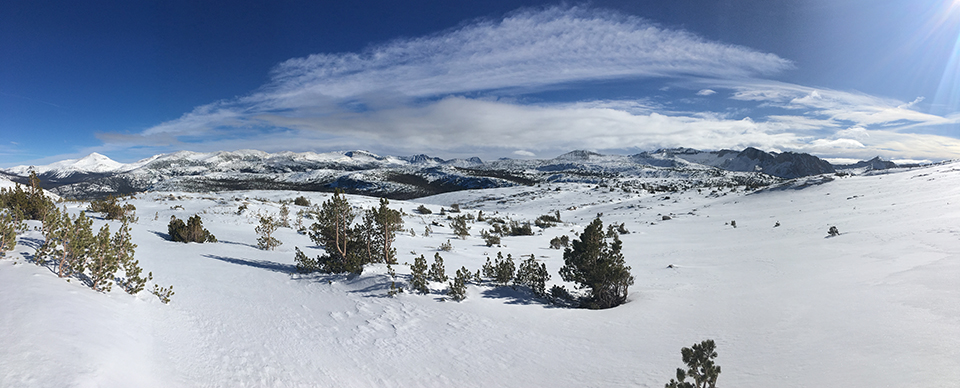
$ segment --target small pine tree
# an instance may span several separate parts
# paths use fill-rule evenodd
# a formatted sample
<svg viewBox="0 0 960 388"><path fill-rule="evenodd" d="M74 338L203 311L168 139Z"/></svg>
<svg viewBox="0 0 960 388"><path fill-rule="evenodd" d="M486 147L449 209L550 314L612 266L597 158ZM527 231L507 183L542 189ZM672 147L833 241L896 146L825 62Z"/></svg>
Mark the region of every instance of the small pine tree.
<svg viewBox="0 0 960 388"><path fill-rule="evenodd" d="M273 217L268 215L269 216L260 216L260 225L255 228L256 233L260 236L257 240L259 249L264 250L272 250L283 243L272 236L272 235L280 225Z"/></svg>
<svg viewBox="0 0 960 388"><path fill-rule="evenodd" d="M416 209L416 211L420 214L425 214L423 215L432 214L432 211L425 206L421 204Z"/></svg>
<svg viewBox="0 0 960 388"><path fill-rule="evenodd" d="M297 272L302 273L307 273L316 272L320 270L319 264L316 259L307 256L298 248L300 247L295 247L295 260Z"/></svg>
<svg viewBox="0 0 960 388"><path fill-rule="evenodd" d="M58 251L59 256L58 275L60 278L77 273L83 273L94 239L92 231L92 220L86 217L84 212L80 212L80 214L71 221L69 216L65 215L64 221L59 231L58 239L62 249Z"/></svg>
<svg viewBox="0 0 960 388"><path fill-rule="evenodd" d="M494 282L501 286L507 286L514 278L515 271L516 267L511 254L508 254L506 258L503 258L502 253L498 252L498 256L496 260Z"/></svg>
<svg viewBox="0 0 960 388"><path fill-rule="evenodd" d="M88 267L90 272L90 277L91 287L96 291L108 292L111 291L112 285L111 281L119 266L111 241L111 234L109 229L109 225L104 225L99 232L94 238L91 248Z"/></svg>
<svg viewBox="0 0 960 388"><path fill-rule="evenodd" d="M586 307L600 309L618 306L626 301L628 286L633 284L634 278L630 273L630 267L625 265L625 261L621 251L622 243L616 233L611 237L604 236L602 222L598 216L584 231L579 239L572 242L572 248L564 249L564 265L560 270L560 274L564 281L570 281L578 283L580 288L590 288L590 298L585 302ZM612 238L612 242L606 241Z"/></svg>
<svg viewBox="0 0 960 388"><path fill-rule="evenodd" d="M444 282L448 280L448 277L445 272L444 263L442 258L439 253L435 253L435 259L434 263L430 267L428 277L431 281L440 282Z"/></svg>
<svg viewBox="0 0 960 388"><path fill-rule="evenodd" d="M277 222L278 226L286 228L290 228L289 216L290 210L286 203L282 203L278 214L278 218Z"/></svg>
<svg viewBox="0 0 960 388"><path fill-rule="evenodd" d="M451 224L455 235L462 239L466 239L467 236L469 236L469 228L466 222L466 216L460 215L453 218L453 220Z"/></svg>
<svg viewBox="0 0 960 388"><path fill-rule="evenodd" d="M422 254L420 257L415 258L414 263L411 267L411 287L420 294L429 294L427 271L427 266L425 258Z"/></svg>
<svg viewBox="0 0 960 388"><path fill-rule="evenodd" d="M158 297L162 303L167 304L171 301L172 294L174 296L173 286L165 287L161 287L157 284L155 284L153 289L150 292Z"/></svg>
<svg viewBox="0 0 960 388"><path fill-rule="evenodd" d="M398 287L396 281L396 273L394 269L390 263L387 263L387 272L391 279L391 283L390 288L387 295L393 297L403 292L402 287Z"/></svg>
<svg viewBox="0 0 960 388"><path fill-rule="evenodd" d="M840 233L837 228L836 226L831 226L828 230L828 235L832 237L838 236Z"/></svg>
<svg viewBox="0 0 960 388"><path fill-rule="evenodd" d="M467 267L462 267L461 269L457 270L454 279L449 284L447 293L450 297L452 299L459 302L466 298L466 284L471 276L471 272L465 268Z"/></svg>
<svg viewBox="0 0 960 388"><path fill-rule="evenodd" d="M499 235L489 232L485 230L481 230L481 236L484 240L487 247L491 247L494 245L501 245L501 238Z"/></svg>
<svg viewBox="0 0 960 388"><path fill-rule="evenodd" d="M123 270L125 277L118 280L118 284L129 294L134 295L142 291L148 281L152 280L152 272L145 278L141 278L142 269L139 265L138 261L134 259L134 255L137 245L132 242L128 221L124 219L118 231L113 235L112 244L118 263Z"/></svg>
<svg viewBox="0 0 960 388"><path fill-rule="evenodd" d="M482 277L485 278L492 279L496 277L496 268L493 263L492 264L488 256L485 263L482 267ZM498 257L503 255L498 253Z"/></svg>
<svg viewBox="0 0 960 388"><path fill-rule="evenodd" d="M535 255L531 254L528 259L521 262L514 281L516 285L529 287L534 294L540 297L546 297L546 282L550 280L550 275L547 270L545 264L536 262Z"/></svg>
<svg viewBox="0 0 960 388"><path fill-rule="evenodd" d="M22 222L14 217L11 210L3 210L0 214L0 257L5 257L5 252L15 249L16 244L16 238L18 230L22 228Z"/></svg>
<svg viewBox="0 0 960 388"><path fill-rule="evenodd" d="M438 248L438 250L448 252L452 250L453 248L451 243L449 239L446 242L441 244Z"/></svg>
<svg viewBox="0 0 960 388"><path fill-rule="evenodd" d="M672 379L664 388L715 388L718 377L721 372L721 367L715 364L713 360L718 355L715 349L715 344L713 340L706 340L698 344L694 344L691 349L685 347L681 349L682 358L684 363L689 367L685 372L682 368L678 368L676 374L676 380ZM694 382L685 382L687 377L693 378Z"/></svg>

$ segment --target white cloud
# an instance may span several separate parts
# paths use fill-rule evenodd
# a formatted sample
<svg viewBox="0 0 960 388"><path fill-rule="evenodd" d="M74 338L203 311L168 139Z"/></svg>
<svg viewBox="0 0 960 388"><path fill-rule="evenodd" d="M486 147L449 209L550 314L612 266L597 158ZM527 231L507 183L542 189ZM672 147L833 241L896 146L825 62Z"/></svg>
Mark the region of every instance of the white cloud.
<svg viewBox="0 0 960 388"><path fill-rule="evenodd" d="M497 157L511 154L524 157L582 149L604 150L649 149L680 146L704 149L757 147L763 149L811 152L826 156L875 156L926 159L960 157L960 140L935 135L900 133L911 127L960 122L960 115L945 118L912 110L915 104L867 95L756 79L791 67L789 60L748 48L709 41L683 31L665 29L635 17L588 9L556 7L518 12L499 20L477 22L425 37L392 41L358 53L318 54L286 61L274 68L271 82L246 96L201 106L175 120L163 123L135 135L99 134L107 149L152 147L205 151L252 148L268 151L358 149L395 154L431 153L435 155ZM678 88L696 90L699 96L715 95L718 89L733 90L733 100L779 111L757 115L743 107L723 112L676 112L674 102L655 98L591 100L560 104L526 102L516 95L562 85L653 77L680 80L659 90L666 93ZM510 96L498 101L498 94Z"/></svg>

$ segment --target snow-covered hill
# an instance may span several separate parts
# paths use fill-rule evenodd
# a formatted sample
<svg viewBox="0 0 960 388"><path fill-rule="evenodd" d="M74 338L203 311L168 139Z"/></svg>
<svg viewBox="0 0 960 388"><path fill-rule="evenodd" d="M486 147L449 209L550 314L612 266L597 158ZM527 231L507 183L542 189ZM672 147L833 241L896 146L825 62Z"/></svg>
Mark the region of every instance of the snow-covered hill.
<svg viewBox="0 0 960 388"><path fill-rule="evenodd" d="M622 236L625 257L635 279L627 304L608 310L594 311L555 307L521 289L470 285L464 302L442 302L444 285L434 283L430 295L403 294L388 298L389 278L383 265L370 265L360 277L292 274L295 246L314 256L322 252L307 237L282 227L275 236L284 243L276 252L255 249L255 213L277 213L279 201L303 195L316 204L330 197L325 193L284 191L239 191L224 193L147 193L133 199L140 221L132 227L140 263L163 286L174 284L173 302L166 306L146 292L134 297L117 291L103 295L27 262L41 238L34 230L20 236L18 248L0 266L0 387L94 386L107 387L302 387L325 386L355 387L622 386L662 387L682 364L679 349L708 338L717 342L720 387L834 387L839 386L954 387L960 376L960 163L949 163L925 168L895 170L883 175L827 175L805 179L785 189L745 193L745 186L657 193L565 182L452 192L411 201L391 201L391 207L405 209L405 227L416 232L402 234L396 242L401 264L423 254L431 261L439 245L449 239L454 250L441 253L449 275L462 266L474 271L498 251L518 257L533 254L546 265L556 285L563 252L547 248L550 239L563 234L574 237L600 212L605 223L622 222L631 233ZM456 202L467 213L527 220L559 210L564 224L524 237L504 237L502 247L486 247L477 234L488 225L473 222L468 239L457 240L439 210ZM184 218L199 213L219 244L175 244L163 238L170 215ZM376 198L349 196L354 207L374 206ZM420 203L435 211L433 215L412 215ZM396 266L402 280L410 273L407 265ZM829 226L840 228L840 236L826 237ZM427 238L422 231L434 221L433 233ZM86 205L67 203L72 213ZM250 206L237 216L239 204ZM114 221L96 220L95 227Z"/></svg>

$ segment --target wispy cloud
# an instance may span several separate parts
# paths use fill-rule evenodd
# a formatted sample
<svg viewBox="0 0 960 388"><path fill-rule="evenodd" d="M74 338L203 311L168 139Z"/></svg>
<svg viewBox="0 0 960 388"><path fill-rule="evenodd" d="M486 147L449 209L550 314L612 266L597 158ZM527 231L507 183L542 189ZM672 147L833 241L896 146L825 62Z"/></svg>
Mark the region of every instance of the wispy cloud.
<svg viewBox="0 0 960 388"><path fill-rule="evenodd" d="M939 135L907 133L911 127L955 123L959 120L914 111L914 104L861 94L762 80L794 66L789 60L740 46L706 40L685 31L664 28L638 17L576 7L556 7L520 11L497 20L481 20L425 37L391 41L357 53L318 54L284 61L273 70L270 82L247 96L215 102L134 135L106 133L99 135L107 149L146 147L209 151L221 149L255 148L267 151L292 150L368 149L377 152L404 154L425 152L443 155L492 157L548 155L573 149L640 150L681 146L708 149L756 147L764 149L813 152L828 156L875 156L935 159L960 156L960 141ZM672 101L649 97L602 100L592 98L587 87L580 101L571 103L531 102L516 97L542 90L616 80L651 79L685 80L660 91L667 94L678 87L701 96L716 95L718 90L732 91L728 101L755 105L725 112L678 110ZM776 111L749 116L750 109Z"/></svg>

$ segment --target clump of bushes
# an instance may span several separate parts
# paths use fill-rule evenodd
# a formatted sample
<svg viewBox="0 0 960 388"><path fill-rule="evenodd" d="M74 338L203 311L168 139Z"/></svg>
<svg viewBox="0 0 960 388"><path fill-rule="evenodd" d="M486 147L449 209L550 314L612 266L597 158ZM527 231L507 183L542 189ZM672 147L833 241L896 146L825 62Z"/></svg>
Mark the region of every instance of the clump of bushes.
<svg viewBox="0 0 960 388"><path fill-rule="evenodd" d="M298 197L294 199L294 205L306 207L308 207L311 205L309 200L303 196L298 196Z"/></svg>
<svg viewBox="0 0 960 388"><path fill-rule="evenodd" d="M210 242L217 242L216 237L203 227L201 219L199 215L194 215L188 219L186 223L172 215L168 226L168 231L171 241L178 242L195 242L199 243Z"/></svg>
<svg viewBox="0 0 960 388"><path fill-rule="evenodd" d="M421 204L416 209L416 211L420 214L425 214L423 215L432 214L432 211L425 206Z"/></svg>
<svg viewBox="0 0 960 388"><path fill-rule="evenodd" d="M135 218L136 207L132 204L119 204L116 197L110 196L103 200L95 200L91 202L88 208L90 212L102 213L107 220L118 220L126 218L131 219Z"/></svg>
<svg viewBox="0 0 960 388"><path fill-rule="evenodd" d="M569 236L564 235L552 238L550 241L550 249L559 249L569 247L569 241L570 243Z"/></svg>
<svg viewBox="0 0 960 388"><path fill-rule="evenodd" d="M31 172L30 181L30 186L26 192L18 183L13 189L0 189L0 208L5 208L10 210L13 218L17 220L38 220L42 221L47 214L56 208L55 204L45 195L40 187L40 182L35 173Z"/></svg>

